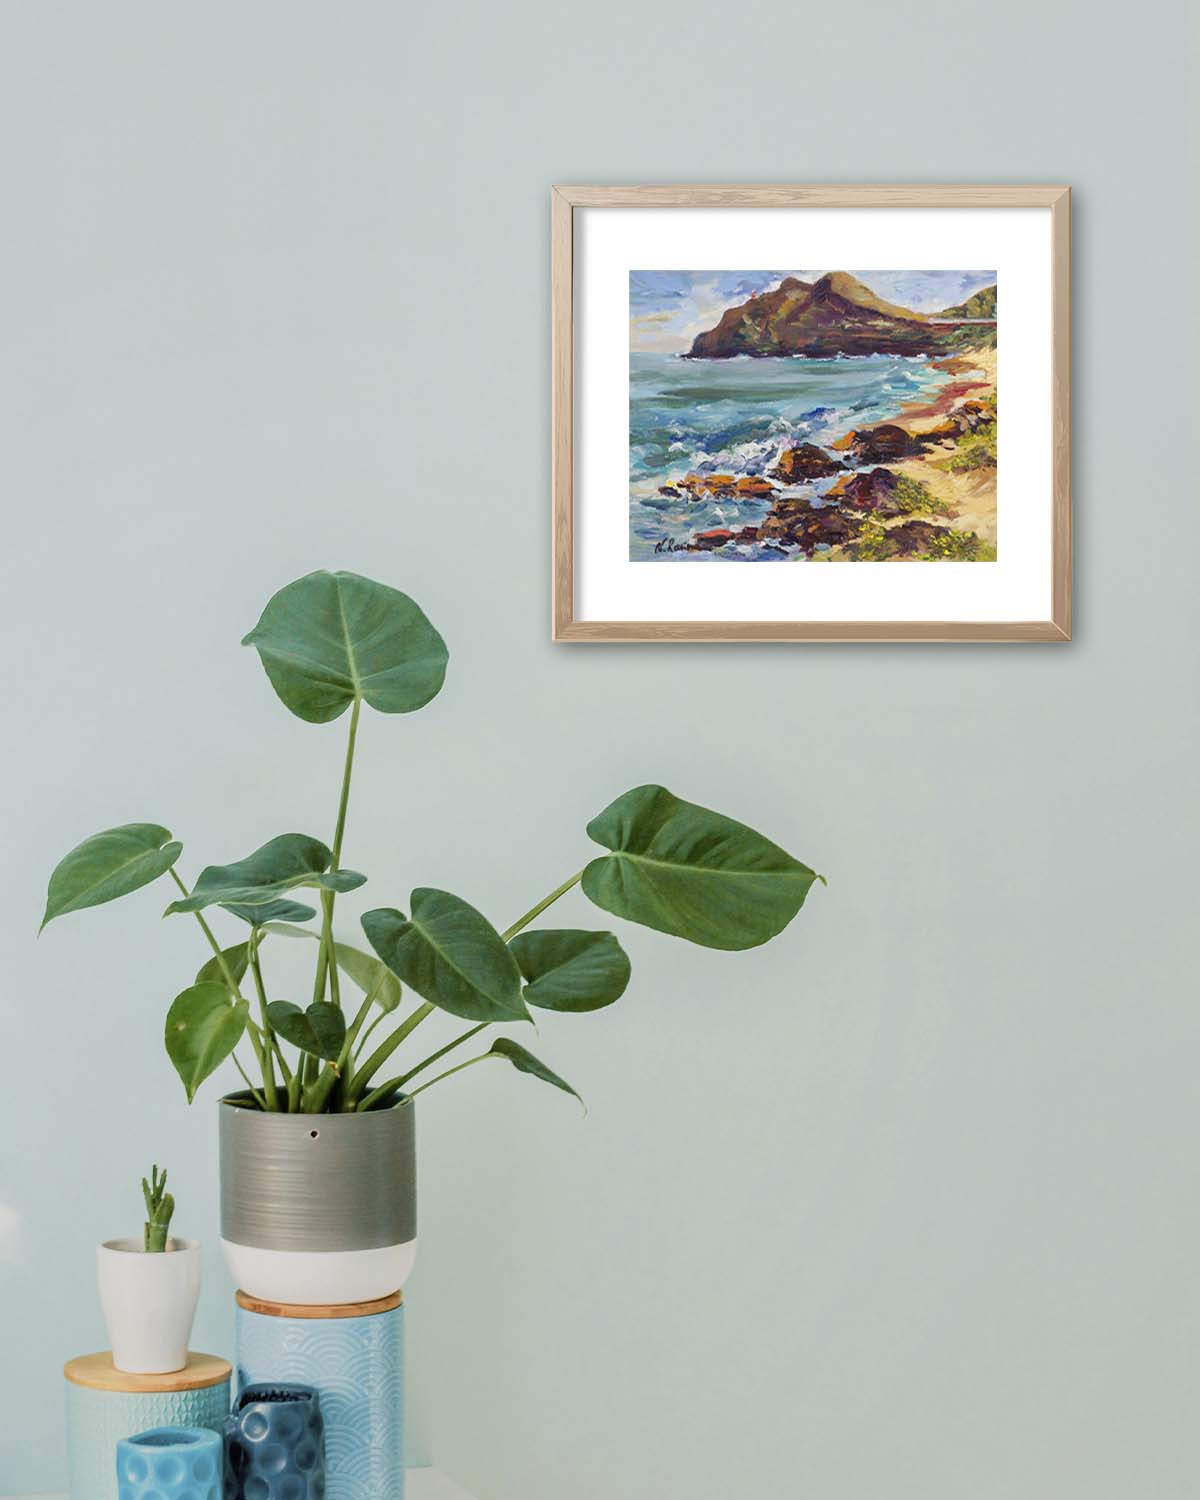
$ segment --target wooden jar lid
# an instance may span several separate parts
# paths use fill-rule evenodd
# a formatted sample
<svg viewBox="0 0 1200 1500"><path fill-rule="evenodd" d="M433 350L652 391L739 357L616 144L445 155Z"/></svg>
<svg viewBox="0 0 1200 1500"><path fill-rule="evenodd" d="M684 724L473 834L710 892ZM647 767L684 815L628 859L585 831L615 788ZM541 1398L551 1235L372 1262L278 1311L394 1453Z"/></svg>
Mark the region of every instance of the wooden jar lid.
<svg viewBox="0 0 1200 1500"><path fill-rule="evenodd" d="M110 1350L72 1358L64 1367L64 1375L69 1382L86 1388L123 1393L160 1394L200 1389L220 1384L231 1377L231 1365L227 1360L210 1354L190 1352L185 1367L177 1371L158 1374L143 1374L121 1371L114 1366Z"/></svg>
<svg viewBox="0 0 1200 1500"><path fill-rule="evenodd" d="M239 1307L261 1315L302 1319L343 1319L369 1316L389 1311L403 1304L403 1295L401 1290L371 1301L340 1304L301 1304L277 1302L254 1297L238 1289L235 1298Z"/></svg>

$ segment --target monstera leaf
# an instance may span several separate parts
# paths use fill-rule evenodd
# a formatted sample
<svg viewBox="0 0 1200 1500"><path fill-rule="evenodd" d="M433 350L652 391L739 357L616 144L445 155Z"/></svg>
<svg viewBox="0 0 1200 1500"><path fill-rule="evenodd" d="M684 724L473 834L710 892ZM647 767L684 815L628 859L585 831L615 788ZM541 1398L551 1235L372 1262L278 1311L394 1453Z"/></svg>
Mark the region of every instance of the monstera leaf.
<svg viewBox="0 0 1200 1500"><path fill-rule="evenodd" d="M189 896L171 903L167 913L194 912L215 904L265 905L281 894L296 887L318 887L337 892L352 890L365 883L365 876L349 870L327 871L332 859L331 851L317 839L297 834L285 834L272 840L242 860L227 866L209 866L202 871Z"/></svg>
<svg viewBox="0 0 1200 1500"><path fill-rule="evenodd" d="M85 840L62 859L51 875L41 928L60 915L105 903L132 892L156 879L174 864L182 850L182 844L172 840L169 830L157 824L130 824L102 832Z"/></svg>
<svg viewBox="0 0 1200 1500"><path fill-rule="evenodd" d="M506 1038L500 1038L495 1041L485 1057L495 1056L507 1060L519 1071L530 1075L571 1095L583 1104L582 1098L573 1087L551 1070L531 1053L519 1044Z"/></svg>
<svg viewBox="0 0 1200 1500"><path fill-rule="evenodd" d="M225 968L229 971L235 983L239 985L247 970L249 962L249 943L240 943L222 950L221 959L217 958L215 954L201 967L196 977L196 984L214 983L229 987L225 975Z"/></svg>
<svg viewBox="0 0 1200 1500"><path fill-rule="evenodd" d="M599 1009L616 1001L626 989L631 973L630 962L613 933L566 929L533 930L520 933L508 943L527 983L522 995L528 1004L563 1012L584 1012Z"/></svg>
<svg viewBox="0 0 1200 1500"><path fill-rule="evenodd" d="M234 1002L225 984L197 983L176 997L168 1012L165 1028L165 1044L169 1057L185 1086L188 1102L192 1102L199 1086L233 1051L245 1028L249 1008L245 1001Z"/></svg>
<svg viewBox="0 0 1200 1500"><path fill-rule="evenodd" d="M357 987L386 1013L396 1010L402 996L402 986L394 974L377 958L343 942L335 942L334 949L338 967ZM283 922L268 924L266 931L288 937L320 940L319 933Z"/></svg>
<svg viewBox="0 0 1200 1500"><path fill-rule="evenodd" d="M661 786L647 785L633 789L617 799L587 825L587 835L613 852L592 861L581 876L583 893L604 910L655 929L714 949L739 950L757 946L778 934L798 912L816 876L813 871L746 825L678 798Z"/></svg>
<svg viewBox="0 0 1200 1500"><path fill-rule="evenodd" d="M357 699L384 713L403 713L419 709L432 699L442 687L448 656L444 641L415 602L401 592L353 573L317 571L286 586L269 600L256 627L244 637L243 644L255 647L278 697L298 717L313 724L334 720Z"/></svg>
<svg viewBox="0 0 1200 1500"><path fill-rule="evenodd" d="M450 893L422 887L412 892L412 917L391 909L375 909L362 916L362 926L372 947L389 969L425 1000L456 1015L475 1021L494 1022L528 1019L528 1013L521 997L521 974L514 956L491 924L469 904Z"/></svg>
<svg viewBox="0 0 1200 1500"><path fill-rule="evenodd" d="M324 1059L335 1060L339 1055L344 1041L346 1028L344 1016L337 1006L325 1001L313 1002L304 1011L289 1002L276 1001L267 1005L267 1018L272 1028L285 1039L302 1050Z"/></svg>
<svg viewBox="0 0 1200 1500"><path fill-rule="evenodd" d="M223 908L252 926L261 927L273 922L297 923L307 921L316 915L315 909L306 905L284 899L277 899L259 904L223 903Z"/></svg>
<svg viewBox="0 0 1200 1500"><path fill-rule="evenodd" d="M385 1013L395 1010L401 1001L402 989L400 982L381 960L346 943L335 942L334 947L338 966L363 993Z"/></svg>

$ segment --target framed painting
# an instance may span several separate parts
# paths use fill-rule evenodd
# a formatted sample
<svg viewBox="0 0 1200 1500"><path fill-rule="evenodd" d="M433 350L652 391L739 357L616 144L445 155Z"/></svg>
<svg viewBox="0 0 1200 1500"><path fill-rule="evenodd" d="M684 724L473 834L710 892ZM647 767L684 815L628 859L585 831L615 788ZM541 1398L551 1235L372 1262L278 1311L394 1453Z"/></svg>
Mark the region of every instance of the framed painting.
<svg viewBox="0 0 1200 1500"><path fill-rule="evenodd" d="M553 635L557 641L1066 641L1071 631L1070 371L1070 190L1063 186L778 186L558 186L553 191Z"/></svg>

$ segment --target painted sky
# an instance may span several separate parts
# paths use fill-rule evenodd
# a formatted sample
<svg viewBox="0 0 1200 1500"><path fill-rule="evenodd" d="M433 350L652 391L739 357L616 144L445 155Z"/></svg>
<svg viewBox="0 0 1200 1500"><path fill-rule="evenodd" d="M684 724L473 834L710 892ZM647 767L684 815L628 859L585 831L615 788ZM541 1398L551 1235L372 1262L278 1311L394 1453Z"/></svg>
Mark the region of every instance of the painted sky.
<svg viewBox="0 0 1200 1500"><path fill-rule="evenodd" d="M715 325L725 309L773 287L788 275L811 282L838 266L822 270L696 271L630 271L630 343L633 350L676 352L688 349L697 335ZM851 274L885 300L921 312L934 312L956 304L977 291L996 282L995 270L851 270Z"/></svg>

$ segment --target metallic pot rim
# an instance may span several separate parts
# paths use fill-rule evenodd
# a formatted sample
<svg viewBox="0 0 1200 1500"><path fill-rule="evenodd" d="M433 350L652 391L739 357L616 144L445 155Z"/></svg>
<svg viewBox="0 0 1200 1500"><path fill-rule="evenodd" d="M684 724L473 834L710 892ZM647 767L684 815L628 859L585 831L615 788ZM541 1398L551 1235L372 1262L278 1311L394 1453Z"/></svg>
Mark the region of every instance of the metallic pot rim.
<svg viewBox="0 0 1200 1500"><path fill-rule="evenodd" d="M245 1115L266 1120L295 1122L297 1127L325 1126L334 1122L341 1122L339 1128L344 1128L348 1123L389 1117L403 1107L416 1107L412 1096L400 1092L390 1105L364 1112L307 1114L278 1111L264 1111L255 1105L250 1090L244 1089L220 1097L217 1102L219 1107L235 1109Z"/></svg>

